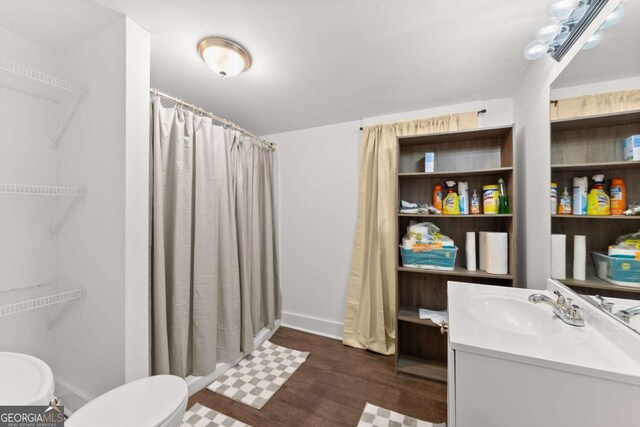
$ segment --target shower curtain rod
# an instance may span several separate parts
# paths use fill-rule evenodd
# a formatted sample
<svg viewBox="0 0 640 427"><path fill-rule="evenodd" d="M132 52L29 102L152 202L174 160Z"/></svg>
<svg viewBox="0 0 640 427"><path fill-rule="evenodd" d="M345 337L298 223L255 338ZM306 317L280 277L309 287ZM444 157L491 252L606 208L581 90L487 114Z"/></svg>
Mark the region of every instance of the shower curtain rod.
<svg viewBox="0 0 640 427"><path fill-rule="evenodd" d="M277 143L266 141L231 121L217 116L210 112L208 112L201 108L177 98L162 92L154 88L150 88L150 92L168 100L170 100L174 102L190 109L195 113L199 113L225 125L235 129L243 133L256 139L266 146L274 151L277 149Z"/></svg>

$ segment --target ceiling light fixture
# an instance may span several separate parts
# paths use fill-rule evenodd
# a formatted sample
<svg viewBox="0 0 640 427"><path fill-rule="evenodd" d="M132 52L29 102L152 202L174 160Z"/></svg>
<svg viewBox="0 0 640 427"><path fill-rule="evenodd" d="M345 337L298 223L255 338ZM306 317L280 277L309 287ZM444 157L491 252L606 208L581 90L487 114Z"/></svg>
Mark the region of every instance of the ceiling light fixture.
<svg viewBox="0 0 640 427"><path fill-rule="evenodd" d="M527 44L524 49L524 57L530 60L535 60L549 53L556 61L560 61L570 48L580 37L606 4L609 0L552 0L548 7L548 14L550 18L538 25L534 33L535 40ZM596 46L602 41L604 35L601 30L613 27L621 20L625 12L624 4L620 3L616 9L608 16L597 32L588 39L582 49L588 50Z"/></svg>
<svg viewBox="0 0 640 427"><path fill-rule="evenodd" d="M216 37L211 37L203 39L199 42L197 48L199 54L208 67L218 75L224 77L229 77L236 76L250 67L251 63L251 57L247 51L240 45L227 39Z"/></svg>

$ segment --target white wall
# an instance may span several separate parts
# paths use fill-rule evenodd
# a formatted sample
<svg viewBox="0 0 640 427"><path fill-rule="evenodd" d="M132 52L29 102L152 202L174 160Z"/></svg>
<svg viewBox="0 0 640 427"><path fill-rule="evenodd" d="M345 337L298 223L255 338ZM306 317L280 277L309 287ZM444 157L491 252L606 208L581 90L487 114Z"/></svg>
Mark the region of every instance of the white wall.
<svg viewBox="0 0 640 427"><path fill-rule="evenodd" d="M58 236L60 247L60 281L87 288L86 298L72 305L56 328L61 338L58 350L59 364L55 374L57 382L65 386L82 399L89 400L125 382L124 352L125 336L124 321L125 199L125 20L122 19L64 54L66 76L89 90L60 144L60 185L85 186L89 194L78 205Z"/></svg>
<svg viewBox="0 0 640 427"><path fill-rule="evenodd" d="M150 67L150 34L129 18L125 18L126 22L126 71L125 176L126 183L125 192L125 356L125 377L127 382L150 375L150 320L149 313L150 273L149 269L150 221L149 193L150 189L150 128L149 123L150 111L149 107Z"/></svg>
<svg viewBox="0 0 640 427"><path fill-rule="evenodd" d="M69 305L53 329L47 329L47 321L63 308L57 305L0 320L0 350L25 352L40 357L52 368L56 382L56 393L62 397L66 407L73 410L111 388L149 374L149 69L149 34L129 19L124 18L62 54L55 54L0 27L0 58L62 77L87 88L90 94L82 100L56 150L51 149L51 139L67 112L71 99L59 104L34 98L14 90L0 88L0 114L4 137L0 141L0 182L85 187L89 193L72 209L56 237L49 239L49 230L70 204L70 198L0 195L0 291L53 281L86 288L88 296Z"/></svg>
<svg viewBox="0 0 640 427"><path fill-rule="evenodd" d="M360 133L359 127L468 111L475 111L486 108L488 113L480 116L481 128L512 124L512 104L510 98L474 102L368 118L361 120L271 135L265 138L278 142L279 186L278 190L280 243L280 277L283 305L282 325L334 337L342 337L344 310L349 280L357 214Z"/></svg>
<svg viewBox="0 0 640 427"><path fill-rule="evenodd" d="M57 241L49 239L49 229L55 218L52 214L60 201L55 198L0 194L0 291L28 287L57 280L58 265ZM58 119L59 104L0 86L0 123L2 127L2 136L0 140L0 182L5 183L50 185L56 183L58 172L57 154L50 147L50 140L55 132ZM47 329L47 321L56 313L53 308L45 308L40 310L27 312L17 316L0 319L0 351L28 352L41 358L51 365L55 366L55 333ZM56 74L60 69L60 59L53 53L5 29L0 27L0 59Z"/></svg>

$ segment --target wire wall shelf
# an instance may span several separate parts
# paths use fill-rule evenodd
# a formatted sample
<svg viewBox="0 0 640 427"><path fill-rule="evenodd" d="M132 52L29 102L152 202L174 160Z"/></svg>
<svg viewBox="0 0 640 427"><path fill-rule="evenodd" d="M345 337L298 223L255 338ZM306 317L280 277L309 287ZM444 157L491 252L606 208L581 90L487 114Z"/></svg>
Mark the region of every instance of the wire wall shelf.
<svg viewBox="0 0 640 427"><path fill-rule="evenodd" d="M55 283L45 283L45 284L10 290L0 292L0 318L38 309L43 307L70 302L86 296L86 288L81 288L73 287ZM51 320L48 325L52 326L55 321Z"/></svg>
<svg viewBox="0 0 640 427"><path fill-rule="evenodd" d="M21 184L14 184L0 183L0 193L5 194L35 195L38 196L53 196L76 197L85 197L87 194L87 189L85 188L68 187L35 185Z"/></svg>
<svg viewBox="0 0 640 427"><path fill-rule="evenodd" d="M0 86L8 88L34 96L56 102L63 100L65 95L88 96L88 90L76 84L31 68L17 64L4 60L0 60Z"/></svg>

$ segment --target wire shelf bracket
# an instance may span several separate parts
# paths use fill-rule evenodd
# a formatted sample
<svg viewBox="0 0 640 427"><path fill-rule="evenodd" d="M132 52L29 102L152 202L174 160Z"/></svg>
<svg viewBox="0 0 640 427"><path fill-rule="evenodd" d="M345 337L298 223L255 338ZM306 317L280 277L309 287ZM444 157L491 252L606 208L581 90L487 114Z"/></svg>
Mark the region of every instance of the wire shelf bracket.
<svg viewBox="0 0 640 427"><path fill-rule="evenodd" d="M67 207L65 211L58 220L56 224L50 229L49 234L49 239L54 239L57 234L62 228L67 221L72 212L81 200L80 198L74 198L71 202Z"/></svg>
<svg viewBox="0 0 640 427"><path fill-rule="evenodd" d="M0 292L0 319L53 305L63 304L61 308L47 323L49 329L53 328L66 311L71 303L86 296L86 288L71 287L55 283L46 283L42 284L18 289L14 289Z"/></svg>
<svg viewBox="0 0 640 427"><path fill-rule="evenodd" d="M82 99L82 95L76 95L61 124L51 141L51 148L55 150L58 148L60 141L62 137L66 131L71 121L77 110Z"/></svg>
<svg viewBox="0 0 640 427"><path fill-rule="evenodd" d="M73 99L57 131L51 139L51 147L56 150L61 139L67 129L70 122L75 114L82 99L88 95L88 90L76 84L31 68L0 59L0 86L24 94L49 101L59 103L67 99L71 96Z"/></svg>

